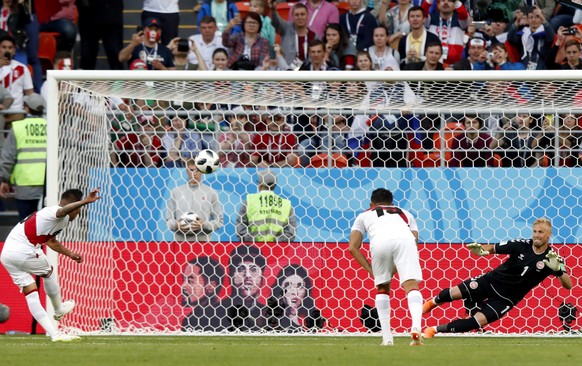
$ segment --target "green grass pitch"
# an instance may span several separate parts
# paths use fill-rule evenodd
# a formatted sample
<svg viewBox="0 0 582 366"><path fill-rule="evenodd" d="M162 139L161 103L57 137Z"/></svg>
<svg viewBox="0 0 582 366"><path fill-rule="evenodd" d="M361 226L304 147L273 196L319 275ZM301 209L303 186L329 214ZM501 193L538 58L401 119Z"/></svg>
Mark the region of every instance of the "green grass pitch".
<svg viewBox="0 0 582 366"><path fill-rule="evenodd" d="M347 365L354 366L383 365L480 366L528 365L561 366L582 364L582 338L470 337L438 337L426 340L423 347L410 347L408 338L396 337L394 347L380 347L380 337L367 337L349 336L345 337L267 336L112 336L105 337L85 336L80 342L52 344L46 336L0 336L0 365L6 366L19 365L94 365L98 366L119 365L178 365L254 365L294 366L309 365Z"/></svg>

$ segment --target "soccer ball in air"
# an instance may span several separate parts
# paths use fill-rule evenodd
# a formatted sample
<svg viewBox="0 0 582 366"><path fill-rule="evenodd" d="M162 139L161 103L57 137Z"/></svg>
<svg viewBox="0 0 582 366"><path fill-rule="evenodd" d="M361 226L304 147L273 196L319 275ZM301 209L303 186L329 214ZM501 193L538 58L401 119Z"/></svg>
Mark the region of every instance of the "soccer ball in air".
<svg viewBox="0 0 582 366"><path fill-rule="evenodd" d="M180 218L181 221L187 224L193 223L199 219L199 215L195 214L197 213L189 212L185 212Z"/></svg>
<svg viewBox="0 0 582 366"><path fill-rule="evenodd" d="M10 309L7 305L1 304L0 305L0 323L3 323L7 321L10 317Z"/></svg>
<svg viewBox="0 0 582 366"><path fill-rule="evenodd" d="M209 174L215 171L219 168L219 158L218 154L211 150L207 149L201 151L196 155L195 160L195 165L199 171L205 174Z"/></svg>

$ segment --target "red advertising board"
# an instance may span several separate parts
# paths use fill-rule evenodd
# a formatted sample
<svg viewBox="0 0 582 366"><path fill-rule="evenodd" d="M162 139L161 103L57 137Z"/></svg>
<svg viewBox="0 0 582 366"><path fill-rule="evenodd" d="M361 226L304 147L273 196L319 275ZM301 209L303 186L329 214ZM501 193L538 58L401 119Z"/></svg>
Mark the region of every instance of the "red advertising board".
<svg viewBox="0 0 582 366"><path fill-rule="evenodd" d="M83 254L85 261L80 265L61 257L59 268L64 299L74 298L78 305L62 324L87 331L99 330L103 319L114 318L117 325L125 330L145 328L176 331L181 329L182 321L193 309L181 305L181 290L184 283L183 271L187 261L199 256L208 256L217 260L224 269L225 275L222 289L218 295L222 300L230 295L231 287L228 273L229 253L241 243L120 242L116 243L68 243L69 247ZM257 245L266 260L259 302L265 303L270 296L280 270L291 263L304 267L313 283L312 295L316 306L327 320L326 329L354 332L366 331L359 319L361 309L366 304L373 306L375 293L372 279L350 256L347 243L288 243L282 244L262 243ZM557 279L550 277L534 290L500 322L487 326L487 330L505 333L558 331L563 328L556 314L561 301L570 302L579 307L578 299L582 298L582 289L576 286L571 292L562 289ZM460 244L424 244L419 246L425 281L421 284L421 292L426 299L437 294L440 289L450 287L471 276L476 276L495 267L503 261L503 256L476 258ZM30 318L23 297L12 283L4 269L0 267L0 301L12 307L12 317L8 322L0 325L0 334L9 330L30 330ZM411 326L403 291L394 280L391 297L392 325L395 332L407 332ZM465 315L461 301L436 309L424 319L425 325L437 325ZM582 275L582 270L578 258L582 258L582 248L578 245L556 245L560 254L566 258L571 276L576 280Z"/></svg>

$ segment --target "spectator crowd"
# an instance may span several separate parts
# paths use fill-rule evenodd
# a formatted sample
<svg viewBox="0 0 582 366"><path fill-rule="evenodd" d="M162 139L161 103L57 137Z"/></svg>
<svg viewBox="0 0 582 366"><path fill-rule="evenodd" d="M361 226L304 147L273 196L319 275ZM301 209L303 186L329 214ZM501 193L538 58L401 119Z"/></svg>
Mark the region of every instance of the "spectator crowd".
<svg viewBox="0 0 582 366"><path fill-rule="evenodd" d="M21 110L23 97L36 91L43 94L42 81L46 67L38 58L39 37L55 37L57 51L48 66L57 69L95 69L100 40L103 44L110 69L219 71L224 70L303 70L307 71L356 70L385 72L401 70L510 70L581 69L582 11L551 0L509 1L409 0L350 0L344 1L304 0L294 3L261 0L239 3L229 0L201 0L193 10L197 13L197 33L187 38L177 37L180 22L178 1L144 0L140 25L123 46L123 0L23 0L3 0L0 15L0 58L3 86L12 97L0 102L0 108ZM490 167L581 166L580 114L480 114L365 114L315 111L308 108L289 110L276 105L183 103L110 97L108 103L111 126L111 163L119 167L183 167L199 150L209 148L219 153L223 166L236 167L307 167L322 166L427 167L436 166ZM295 91L314 103L331 98L358 97L366 108L409 103L412 99L436 102L448 92L418 83L352 82L348 83L306 82ZM557 98L557 91L522 89L501 81L482 84L477 94L492 103L515 102L540 97ZM75 66L71 53L78 38L80 42L79 64ZM574 105L582 102L582 94L574 90L566 93ZM458 96L458 104L476 93L468 91ZM18 117L5 113L6 126ZM228 88L230 84L217 82L214 88Z"/></svg>

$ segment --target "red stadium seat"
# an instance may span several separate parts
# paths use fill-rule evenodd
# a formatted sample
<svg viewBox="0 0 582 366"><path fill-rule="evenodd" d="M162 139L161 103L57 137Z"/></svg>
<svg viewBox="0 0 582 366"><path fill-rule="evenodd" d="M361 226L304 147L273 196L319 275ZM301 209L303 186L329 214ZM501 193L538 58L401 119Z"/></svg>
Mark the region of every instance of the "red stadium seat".
<svg viewBox="0 0 582 366"><path fill-rule="evenodd" d="M463 125L459 122L447 122L443 135L443 140L439 132L433 134L434 148L433 150L428 152L422 151L415 151L410 154L410 159L414 167L436 167L441 166L441 153L440 149L444 140L444 159L448 166L448 162L452 157L452 152L451 150L454 139L458 132L464 130Z"/></svg>
<svg viewBox="0 0 582 366"><path fill-rule="evenodd" d="M60 33L52 32L39 32L39 47L38 56L42 64L43 72L47 70L52 69L54 64L54 59L57 49L57 41L56 37L58 37Z"/></svg>
<svg viewBox="0 0 582 366"><path fill-rule="evenodd" d="M240 14L241 20L249 11L250 7L250 3L248 2L236 2L235 4Z"/></svg>
<svg viewBox="0 0 582 366"><path fill-rule="evenodd" d="M293 7L296 3L294 2L281 2L283 3L278 3L276 6L277 11L279 15L282 19L287 20L291 11Z"/></svg>
<svg viewBox="0 0 582 366"><path fill-rule="evenodd" d="M340 2L336 4L338 5L337 6L339 11L340 16L350 11L350 6L348 2Z"/></svg>
<svg viewBox="0 0 582 366"><path fill-rule="evenodd" d="M325 153L321 153L311 157L309 167L318 168L325 167L329 167L329 155ZM348 167L348 161L346 157L342 154L338 153L333 153L331 156L331 165L334 167L339 168Z"/></svg>

